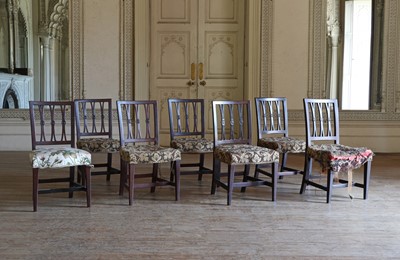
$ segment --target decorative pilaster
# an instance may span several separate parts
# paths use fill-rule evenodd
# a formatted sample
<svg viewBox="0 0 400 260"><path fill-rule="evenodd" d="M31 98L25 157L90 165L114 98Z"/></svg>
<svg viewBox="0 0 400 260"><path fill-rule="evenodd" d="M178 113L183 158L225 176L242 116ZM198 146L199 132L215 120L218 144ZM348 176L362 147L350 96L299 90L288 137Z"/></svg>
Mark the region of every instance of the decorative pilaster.
<svg viewBox="0 0 400 260"><path fill-rule="evenodd" d="M134 72L134 10L134 0L121 0L120 5L120 15L121 19L120 26L121 30L120 31L120 56L121 60L120 69L121 72L120 77L120 82L121 80L119 95L121 100L133 100L134 98L133 92Z"/></svg>
<svg viewBox="0 0 400 260"><path fill-rule="evenodd" d="M252 41L248 41L249 45L248 54L248 64L247 69L248 73L247 86L247 92L246 90L244 96L247 100L255 96L259 96L260 90L260 74L261 70L260 66L261 44L260 46L261 31L261 27L260 23L261 17L261 2L257 1L248 1L248 13L249 18L247 27L249 39L253 39Z"/></svg>
<svg viewBox="0 0 400 260"><path fill-rule="evenodd" d="M85 93L84 86L81 87L81 82L83 82L83 70L84 66L83 61L83 43L82 16L82 1L78 0L69 0L70 8L69 6L70 18L70 25L71 45L70 49L71 53L70 62L71 72L71 88L70 99L72 100L78 98L85 98Z"/></svg>
<svg viewBox="0 0 400 260"><path fill-rule="evenodd" d="M340 37L340 0L327 0L327 27L328 49L328 54L331 56L327 59L331 62L328 65L328 76L330 77L327 82L327 89L329 89L329 98L337 98L338 84L338 68L339 70L338 61L338 48Z"/></svg>
<svg viewBox="0 0 400 260"><path fill-rule="evenodd" d="M309 56L309 82L307 94L307 97L320 98L326 98L326 87L325 89L326 81L326 32L327 28L326 23L326 0L311 0L310 3L310 21Z"/></svg>
<svg viewBox="0 0 400 260"><path fill-rule="evenodd" d="M260 95L274 97L274 91L272 83L272 41L273 15L273 1L267 0L262 0L261 21L261 64Z"/></svg>

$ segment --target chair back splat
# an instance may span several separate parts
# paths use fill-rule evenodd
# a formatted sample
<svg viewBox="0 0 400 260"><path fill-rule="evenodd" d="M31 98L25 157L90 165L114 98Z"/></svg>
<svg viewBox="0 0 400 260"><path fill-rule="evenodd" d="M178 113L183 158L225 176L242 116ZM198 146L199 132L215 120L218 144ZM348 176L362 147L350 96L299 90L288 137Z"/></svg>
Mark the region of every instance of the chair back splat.
<svg viewBox="0 0 400 260"><path fill-rule="evenodd" d="M75 148L74 102L38 101L29 101L32 152L30 154L30 160L32 165L33 181L33 210L37 212L38 202L38 194L60 192L68 192L71 199L74 191L86 191L87 205L89 208L91 204L91 181L90 177L91 159L90 153L80 149ZM39 169L53 169L55 168L69 168L69 177L39 179ZM67 182L69 186L65 188L39 189L39 183L54 183L57 182ZM84 180L83 184L75 183L75 167L78 167L78 171L81 172Z"/></svg>
<svg viewBox="0 0 400 260"><path fill-rule="evenodd" d="M70 102L51 102L31 101L30 106L31 139L32 146L32 150L35 150L37 146L44 145L68 145L75 148L75 133L73 129L74 125L74 111L70 109L73 107Z"/></svg>
<svg viewBox="0 0 400 260"><path fill-rule="evenodd" d="M168 105L170 129L170 146L181 151L182 154L190 154L199 156L196 161L181 163L181 168L185 167L188 170L181 171L181 175L194 174L198 174L198 180L202 180L203 174L211 174L213 171L205 166L205 154L212 154L213 150L213 141L205 137L205 120L204 99L178 99L170 98L168 101Z"/></svg>
<svg viewBox="0 0 400 260"><path fill-rule="evenodd" d="M283 98L269 98L259 97L255 98L257 119L258 133L258 138L262 138L264 134L279 134L284 136L288 136L287 99L282 97Z"/></svg>
<svg viewBox="0 0 400 260"><path fill-rule="evenodd" d="M336 144L339 144L340 137L339 128L339 117L338 104L336 99L305 99L304 102L305 102L304 107L306 122L306 137L307 145L311 145L315 141L331 141Z"/></svg>
<svg viewBox="0 0 400 260"><path fill-rule="evenodd" d="M120 173L120 170L112 166L112 160L113 154L119 153L119 140L114 138L113 139L112 124L112 99L77 99L74 101L75 105L75 112L77 139L77 147L93 154L96 153L102 153L107 155L106 161L93 163L95 170L92 171L92 175L107 175L106 180L110 182L111 175Z"/></svg>
<svg viewBox="0 0 400 260"><path fill-rule="evenodd" d="M338 188L347 187L350 198L354 198L351 192L352 187L358 187L363 189L363 198L367 200L368 194L371 164L373 153L370 149L363 147L352 147L343 145L339 143L339 114L338 103L336 99L309 99L305 98L303 101L304 107L306 131L306 142L307 144L305 158L306 165L301 188L300 193L305 192L306 186L310 185L323 190L327 192L326 203L330 202L333 188ZM325 185L312 181L317 177L313 172L312 161L317 161L320 165L321 171L327 173L327 184ZM353 170L361 167L364 166L364 179L363 183L353 182ZM339 174L345 174L346 178L340 177ZM334 176L336 180L334 184Z"/></svg>
<svg viewBox="0 0 400 260"><path fill-rule="evenodd" d="M181 154L179 150L172 148L166 148L159 146L159 135L157 105L157 101L152 100L148 101L117 101L118 120L121 150L120 148L121 164L120 195L123 195L124 188L129 189L129 205L132 205L134 196L134 189L150 187L150 191L154 192L156 186L169 185L175 187L175 199L179 201L180 195L180 166ZM159 174L159 167L161 163L168 163L172 166L169 170L174 177L174 181L164 179ZM139 164L153 164L151 173L138 173L136 167ZM152 182L140 183L136 183L134 178L144 178L149 176Z"/></svg>
<svg viewBox="0 0 400 260"><path fill-rule="evenodd" d="M251 145L251 109L249 101L213 101L213 125L214 147L214 168L211 194L215 194L217 186L227 190L227 205L231 204L233 188L240 187L243 193L248 186L255 186L264 185L272 187L272 200L276 199L276 183L278 175L278 171L279 153L270 149ZM271 166L272 170L272 180L270 181L249 176L250 165L254 164L256 166L267 164ZM228 172L221 175L221 162L228 164ZM244 176L241 182L234 182L235 174ZM244 167L243 171L236 171L236 167L240 165ZM222 181L221 176L228 176L227 182Z"/></svg>

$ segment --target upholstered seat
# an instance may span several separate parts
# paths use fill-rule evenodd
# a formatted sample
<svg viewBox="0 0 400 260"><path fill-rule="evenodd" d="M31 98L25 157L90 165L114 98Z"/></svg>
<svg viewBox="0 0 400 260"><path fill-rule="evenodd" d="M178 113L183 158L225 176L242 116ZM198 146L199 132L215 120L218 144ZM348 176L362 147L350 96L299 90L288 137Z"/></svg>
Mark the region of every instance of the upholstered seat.
<svg viewBox="0 0 400 260"><path fill-rule="evenodd" d="M370 149L363 147L352 147L339 144L325 144L321 145L310 145L307 150L307 156L308 156L319 162L323 169L330 169L334 172L347 172L350 170L356 169L364 165L367 161L371 160L374 154Z"/></svg>
<svg viewBox="0 0 400 260"><path fill-rule="evenodd" d="M172 148L178 149L186 153L208 153L213 152L213 141L205 138L177 138L173 140L172 139L170 144Z"/></svg>
<svg viewBox="0 0 400 260"><path fill-rule="evenodd" d="M279 153L273 150L264 148L257 146L245 144L235 144L231 145L221 145L215 148L214 153L214 157L223 162L231 165L250 164L259 164L275 162L279 162Z"/></svg>
<svg viewBox="0 0 400 260"><path fill-rule="evenodd" d="M94 153L117 153L119 150L120 145L119 140L110 138L105 138L98 137L94 138L82 138L77 141L77 148L85 150Z"/></svg>
<svg viewBox="0 0 400 260"><path fill-rule="evenodd" d="M303 140L291 137L263 137L265 138L260 138L258 141L258 145L264 147L278 151L280 153L301 153L305 151L306 146L306 142Z"/></svg>
<svg viewBox="0 0 400 260"><path fill-rule="evenodd" d="M64 148L44 148L33 150L30 154L30 160L33 168L45 169L46 168L61 168L80 165L91 165L91 154L88 152L83 150L70 147L66 147Z"/></svg>
<svg viewBox="0 0 400 260"><path fill-rule="evenodd" d="M181 154L179 150L171 148L167 148L161 147L157 145L138 145L136 146L125 146L120 149L120 155L122 160L130 163L131 164L143 164L164 163L181 159Z"/></svg>

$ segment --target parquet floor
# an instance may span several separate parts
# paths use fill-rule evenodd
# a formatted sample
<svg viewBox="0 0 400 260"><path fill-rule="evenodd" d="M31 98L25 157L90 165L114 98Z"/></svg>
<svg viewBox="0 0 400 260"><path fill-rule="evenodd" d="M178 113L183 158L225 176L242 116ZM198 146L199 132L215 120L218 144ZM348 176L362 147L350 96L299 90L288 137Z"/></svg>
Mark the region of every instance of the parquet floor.
<svg viewBox="0 0 400 260"><path fill-rule="evenodd" d="M355 199L350 200L345 189L334 190L331 204L325 204L325 192L310 188L302 195L298 194L302 176L289 176L279 181L277 201L272 203L270 187L249 187L245 193L234 191L232 206L226 206L226 192L219 188L216 195L210 195L211 176L205 176L203 181L198 182L196 176L183 176L181 183L181 201L175 203L173 189L169 187L158 188L153 195L148 189L136 191L134 205L129 207L127 195L120 197L118 193L119 176L113 176L110 182L106 182L104 176L92 177L92 208L86 208L84 193L76 193L73 199L68 199L66 194L40 194L38 212L32 212L31 191L32 181L27 152L0 152L0 259L390 259L400 259L400 154L377 154L373 160L369 199L364 202L361 189L354 188ZM291 166L302 167L303 156L296 156L289 161ZM361 177L361 173L354 173L356 179ZM167 168L161 174L168 175Z"/></svg>

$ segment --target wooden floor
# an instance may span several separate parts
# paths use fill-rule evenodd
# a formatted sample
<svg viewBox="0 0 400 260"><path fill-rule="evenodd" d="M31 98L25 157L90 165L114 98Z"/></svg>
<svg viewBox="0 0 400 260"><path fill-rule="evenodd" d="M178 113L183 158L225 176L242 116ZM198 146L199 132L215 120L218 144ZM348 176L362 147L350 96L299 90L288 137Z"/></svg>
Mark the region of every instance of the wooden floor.
<svg viewBox="0 0 400 260"><path fill-rule="evenodd" d="M104 176L93 177L92 208L86 208L84 193L76 193L73 199L68 199L66 194L51 194L39 195L39 212L32 212L31 191L32 181L27 152L0 152L0 259L375 259L400 258L400 154L377 154L373 160L369 199L362 200L362 190L353 188L354 199L350 200L346 189L334 190L331 204L325 204L325 193L309 187L304 195L299 194L301 176L291 176L279 181L277 202L271 202L271 189L267 187L248 188L246 192L235 191L231 207L226 205L226 192L219 188L216 195L210 195L210 176L206 176L200 183L195 176L183 176L181 183L181 202L175 202L173 188L169 187L158 188L153 195L147 190L136 191L134 205L129 207L127 195L120 197L118 193L119 176L113 176L110 182L106 182ZM303 159L300 155L290 160L290 165L301 167ZM167 169L163 169L161 175L168 175ZM361 173L355 173L355 179L360 178Z"/></svg>

